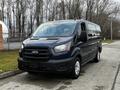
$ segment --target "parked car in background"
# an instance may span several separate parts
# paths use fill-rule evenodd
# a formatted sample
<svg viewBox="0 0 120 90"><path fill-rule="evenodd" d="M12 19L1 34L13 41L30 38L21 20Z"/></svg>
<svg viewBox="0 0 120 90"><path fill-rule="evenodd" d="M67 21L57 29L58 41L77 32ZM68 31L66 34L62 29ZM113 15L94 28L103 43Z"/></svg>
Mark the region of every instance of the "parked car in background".
<svg viewBox="0 0 120 90"><path fill-rule="evenodd" d="M101 40L101 36L100 35L101 31L100 26L94 23L84 20L58 20L60 21L55 21L44 23L38 27L38 29L31 35L32 36L24 41L23 42L20 51L19 50L18 66L20 70L26 71L30 73L39 72L64 72L66 73L73 78L78 78L80 74L82 66L89 62L90 61L99 62L100 60L100 54L102 50Z"/></svg>

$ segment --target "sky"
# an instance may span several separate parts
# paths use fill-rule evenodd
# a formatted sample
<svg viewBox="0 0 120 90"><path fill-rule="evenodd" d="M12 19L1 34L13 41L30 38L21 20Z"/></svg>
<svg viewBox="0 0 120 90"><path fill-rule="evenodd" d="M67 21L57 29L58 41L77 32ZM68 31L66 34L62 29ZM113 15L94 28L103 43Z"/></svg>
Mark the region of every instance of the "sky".
<svg viewBox="0 0 120 90"><path fill-rule="evenodd" d="M113 0L111 1L119 2L120 4L120 0Z"/></svg>

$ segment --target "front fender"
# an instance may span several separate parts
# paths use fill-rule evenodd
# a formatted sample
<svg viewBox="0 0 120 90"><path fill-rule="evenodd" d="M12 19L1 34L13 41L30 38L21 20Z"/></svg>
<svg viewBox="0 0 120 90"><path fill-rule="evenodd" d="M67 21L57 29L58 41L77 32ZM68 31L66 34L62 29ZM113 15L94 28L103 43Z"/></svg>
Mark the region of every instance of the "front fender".
<svg viewBox="0 0 120 90"><path fill-rule="evenodd" d="M80 48L78 47L77 47L72 51L71 56L74 57L75 57L79 55L81 56Z"/></svg>

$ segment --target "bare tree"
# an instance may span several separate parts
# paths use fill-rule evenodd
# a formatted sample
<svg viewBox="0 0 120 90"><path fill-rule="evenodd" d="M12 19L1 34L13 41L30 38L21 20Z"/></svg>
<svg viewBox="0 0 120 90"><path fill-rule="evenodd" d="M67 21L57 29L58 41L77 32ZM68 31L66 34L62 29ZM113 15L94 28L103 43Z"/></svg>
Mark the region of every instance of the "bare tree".
<svg viewBox="0 0 120 90"><path fill-rule="evenodd" d="M87 9L86 10L86 20L88 20L92 21L92 17L94 13L93 8L94 8L95 0L86 0ZM98 0L96 0L96 1L97 1Z"/></svg>
<svg viewBox="0 0 120 90"><path fill-rule="evenodd" d="M1 3L1 13L2 21L4 21L5 8L5 0L2 0Z"/></svg>
<svg viewBox="0 0 120 90"><path fill-rule="evenodd" d="M29 33L32 33L33 32L33 28L35 19L35 0L27 0L27 5L29 10L28 10L30 13L29 17L30 16L28 20L29 20L28 23L28 32L27 30L29 36ZM30 27L30 32L29 30Z"/></svg>
<svg viewBox="0 0 120 90"><path fill-rule="evenodd" d="M120 11L120 9L119 4L116 3L110 0L1 0L1 6L0 4L1 12L1 17L3 21L6 20L7 20L9 25L8 26L11 31L12 35L13 36L17 36L21 37L26 35L23 34L28 34L33 32L34 29L39 26L42 22L47 21L65 19L79 19L84 18L88 20L96 23L100 25L101 25L103 32L102 31L103 36L106 36L108 33L110 28L109 27L110 17L116 17ZM5 19L6 15L8 17ZM118 23L119 22L115 22L113 23ZM114 26L112 27L116 28ZM112 24L114 25L116 24ZM15 33L16 31L16 35ZM18 33L20 34L17 34Z"/></svg>
<svg viewBox="0 0 120 90"><path fill-rule="evenodd" d="M43 20L43 0L36 0L36 13L35 11L36 15L36 21L37 21L36 25L39 26L41 22L42 24Z"/></svg>
<svg viewBox="0 0 120 90"><path fill-rule="evenodd" d="M9 25L8 27L9 29L10 34L12 34L12 21L11 12L12 8L11 7L12 1L11 0L7 0L7 6L6 4L7 8L7 17Z"/></svg>

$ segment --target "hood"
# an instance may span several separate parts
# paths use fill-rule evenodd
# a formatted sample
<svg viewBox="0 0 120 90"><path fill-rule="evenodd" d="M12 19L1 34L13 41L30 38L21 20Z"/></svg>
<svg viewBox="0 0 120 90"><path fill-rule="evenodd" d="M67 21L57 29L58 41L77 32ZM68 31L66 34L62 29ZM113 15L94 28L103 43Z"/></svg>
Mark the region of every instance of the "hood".
<svg viewBox="0 0 120 90"><path fill-rule="evenodd" d="M42 38L38 38L33 37L29 38L22 43L26 46L47 46L51 47L57 45L68 42L73 38L71 37L52 37Z"/></svg>

